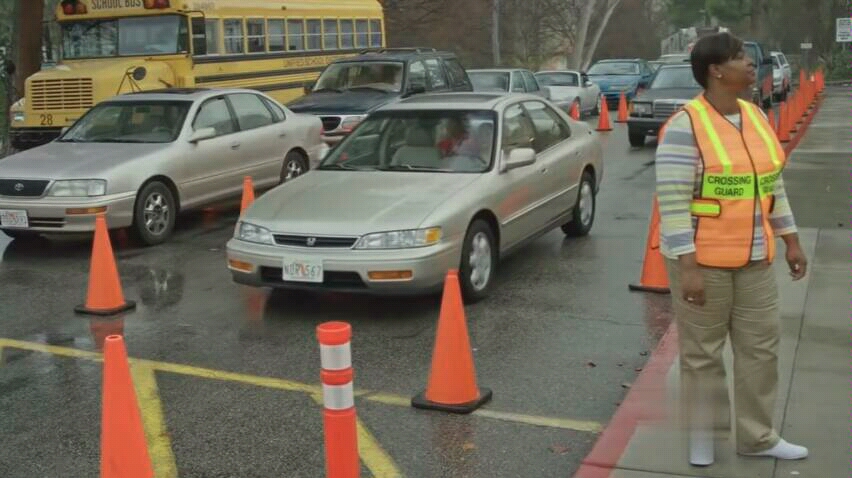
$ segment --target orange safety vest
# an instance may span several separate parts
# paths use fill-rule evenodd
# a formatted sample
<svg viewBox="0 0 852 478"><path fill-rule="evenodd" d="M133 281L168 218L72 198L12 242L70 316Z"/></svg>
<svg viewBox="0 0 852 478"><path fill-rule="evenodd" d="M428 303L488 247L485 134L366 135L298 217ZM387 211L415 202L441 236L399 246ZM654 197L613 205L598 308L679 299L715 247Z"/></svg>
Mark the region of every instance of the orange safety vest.
<svg viewBox="0 0 852 478"><path fill-rule="evenodd" d="M786 155L771 126L755 104L739 99L742 127L741 132L711 105L702 94L684 107L690 119L704 168L700 192L690 205L690 213L697 218L694 238L697 263L704 266L719 268L739 268L750 264L755 228L755 201L759 201L762 214L764 237L767 249L767 259L771 262L775 255L775 239L768 217L774 206L774 186L786 162Z"/></svg>

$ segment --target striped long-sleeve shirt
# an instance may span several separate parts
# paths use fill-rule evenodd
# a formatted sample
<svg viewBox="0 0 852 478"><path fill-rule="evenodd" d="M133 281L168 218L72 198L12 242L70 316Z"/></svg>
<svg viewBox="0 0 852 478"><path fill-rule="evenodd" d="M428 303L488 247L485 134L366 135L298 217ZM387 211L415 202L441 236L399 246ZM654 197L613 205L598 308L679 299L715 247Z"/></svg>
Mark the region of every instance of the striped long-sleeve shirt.
<svg viewBox="0 0 852 478"><path fill-rule="evenodd" d="M659 203L660 217L660 250L662 255L671 258L695 252L694 240L696 220L689 212L690 201L700 193L703 166L688 114L684 111L680 111L669 121L662 141L658 146L656 154L656 189ZM776 236L780 236L797 232L794 217L788 201L782 177L780 174L775 185L775 204L769 220ZM764 230L759 203L755 202L755 231L751 259L760 260L767 257L767 248L764 238ZM740 114L726 116L729 121L741 129Z"/></svg>

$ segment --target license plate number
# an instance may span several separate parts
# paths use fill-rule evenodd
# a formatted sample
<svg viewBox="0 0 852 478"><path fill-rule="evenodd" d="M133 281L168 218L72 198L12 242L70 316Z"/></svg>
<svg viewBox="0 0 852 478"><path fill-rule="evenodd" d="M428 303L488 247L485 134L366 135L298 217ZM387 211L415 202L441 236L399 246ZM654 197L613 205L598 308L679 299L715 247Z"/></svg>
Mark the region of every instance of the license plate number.
<svg viewBox="0 0 852 478"><path fill-rule="evenodd" d="M287 281L300 282L319 283L323 283L324 273L322 261L297 259L289 258L284 258L282 270L283 274L282 280Z"/></svg>
<svg viewBox="0 0 852 478"><path fill-rule="evenodd" d="M0 227L17 228L29 228L27 212L23 210L0 210Z"/></svg>

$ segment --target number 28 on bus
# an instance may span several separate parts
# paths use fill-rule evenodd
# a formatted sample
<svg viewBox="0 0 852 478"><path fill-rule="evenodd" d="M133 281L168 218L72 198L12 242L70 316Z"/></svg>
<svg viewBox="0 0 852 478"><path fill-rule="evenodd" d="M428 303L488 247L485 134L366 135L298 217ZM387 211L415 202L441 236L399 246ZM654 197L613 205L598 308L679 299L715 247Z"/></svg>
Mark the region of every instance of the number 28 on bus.
<svg viewBox="0 0 852 478"><path fill-rule="evenodd" d="M119 94L168 88L219 87L249 88L263 91L285 103L302 95L305 83L315 80L327 64L335 59L356 54L359 50L385 47L384 21L380 0L319 0L295 3L290 0L267 0L263 2L244 2L240 0L62 0L54 12L62 57L55 66L46 67L26 80L24 97L12 107L11 145L22 150L50 142L97 103Z"/></svg>

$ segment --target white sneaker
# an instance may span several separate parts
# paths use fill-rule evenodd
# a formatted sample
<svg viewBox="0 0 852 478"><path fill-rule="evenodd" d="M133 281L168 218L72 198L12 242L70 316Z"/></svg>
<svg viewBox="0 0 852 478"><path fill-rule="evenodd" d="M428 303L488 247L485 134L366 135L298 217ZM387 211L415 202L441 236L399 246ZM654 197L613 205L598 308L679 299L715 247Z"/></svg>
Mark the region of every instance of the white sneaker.
<svg viewBox="0 0 852 478"><path fill-rule="evenodd" d="M714 454L715 450L713 438L714 436L712 430L708 429L694 429L690 431L689 447L690 445L690 456L689 461L691 465L698 466L708 466L714 463Z"/></svg>
<svg viewBox="0 0 852 478"><path fill-rule="evenodd" d="M759 456L772 457L783 460L797 460L806 458L808 455L808 448L790 443L781 438L780 441L772 448L760 452L752 453L741 453L746 456Z"/></svg>

